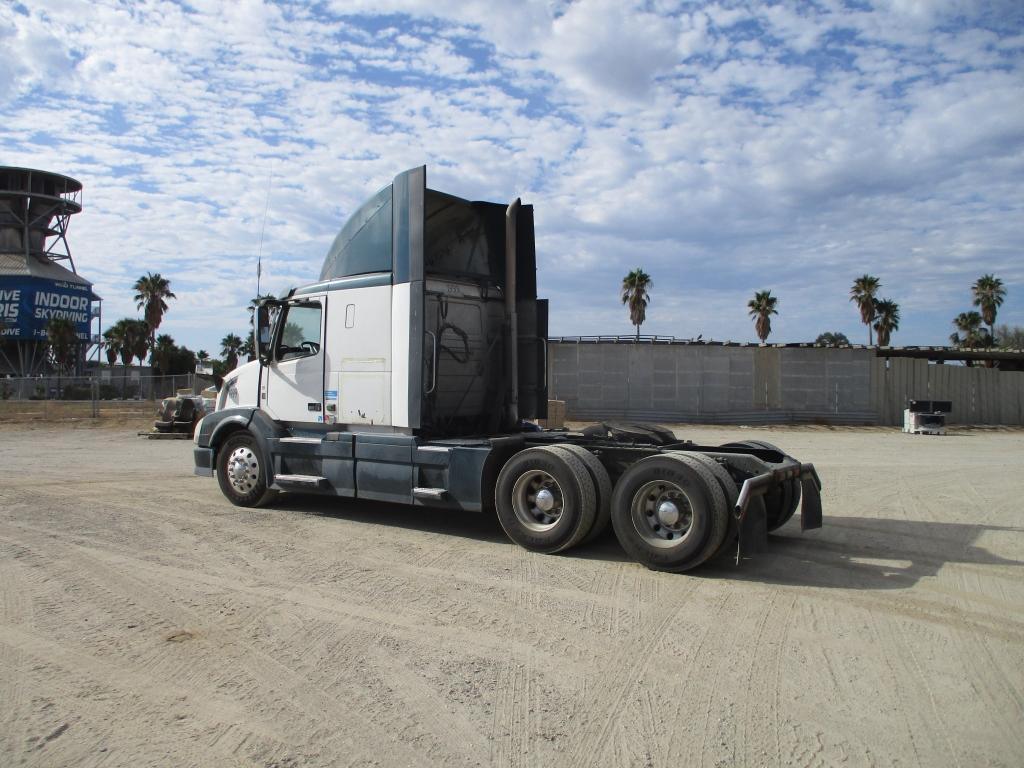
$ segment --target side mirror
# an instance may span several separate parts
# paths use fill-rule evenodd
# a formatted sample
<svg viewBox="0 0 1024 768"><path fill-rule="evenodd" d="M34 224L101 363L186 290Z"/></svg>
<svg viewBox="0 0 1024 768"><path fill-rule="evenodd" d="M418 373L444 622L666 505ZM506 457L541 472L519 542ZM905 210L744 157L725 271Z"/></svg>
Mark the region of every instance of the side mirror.
<svg viewBox="0 0 1024 768"><path fill-rule="evenodd" d="M267 305L262 305L257 308L256 339L256 345L257 355L260 362L265 364L270 361L271 345L272 339L270 313Z"/></svg>

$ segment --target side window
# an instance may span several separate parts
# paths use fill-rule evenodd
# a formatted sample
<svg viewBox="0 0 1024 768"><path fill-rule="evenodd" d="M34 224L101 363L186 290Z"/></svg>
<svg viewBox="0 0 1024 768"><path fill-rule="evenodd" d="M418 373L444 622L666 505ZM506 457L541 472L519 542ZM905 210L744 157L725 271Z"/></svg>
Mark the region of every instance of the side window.
<svg viewBox="0 0 1024 768"><path fill-rule="evenodd" d="M281 361L314 355L320 351L321 320L322 308L317 301L290 305L284 310L283 319L284 325L279 336L274 358Z"/></svg>

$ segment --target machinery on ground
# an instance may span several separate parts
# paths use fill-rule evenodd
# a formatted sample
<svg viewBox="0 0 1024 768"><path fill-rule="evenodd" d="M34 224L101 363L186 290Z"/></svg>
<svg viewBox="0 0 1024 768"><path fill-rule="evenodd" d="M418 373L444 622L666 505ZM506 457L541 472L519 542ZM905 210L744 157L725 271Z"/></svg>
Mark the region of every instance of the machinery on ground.
<svg viewBox="0 0 1024 768"><path fill-rule="evenodd" d="M921 400L911 399L908 404L908 408L904 410L904 421L903 432L913 434L946 435L946 416L952 412L952 401L928 400Z"/></svg>
<svg viewBox="0 0 1024 768"><path fill-rule="evenodd" d="M215 412L204 417L195 432L195 473L217 477L224 495L235 505L260 507L286 491L495 513L510 539L530 550L552 554L595 539L611 526L626 552L651 569L688 571L727 547L752 552L766 532L787 523L802 501L802 529L821 527L820 483L812 465L801 463L769 444L752 441L712 447L677 439L668 429L651 425L601 425L579 432L526 428L524 420L546 417L547 302L537 298L533 214L531 206L473 202L427 188L425 167L404 172L362 206L346 223L329 251L318 282L291 291L285 299L264 301L257 311L256 344L259 358L224 377Z"/></svg>
<svg viewBox="0 0 1024 768"><path fill-rule="evenodd" d="M164 435L181 435L189 437L193 437L196 426L206 413L213 411L212 404L202 395L196 395L189 389L177 391L176 396L165 398L161 401L154 424L154 433Z"/></svg>

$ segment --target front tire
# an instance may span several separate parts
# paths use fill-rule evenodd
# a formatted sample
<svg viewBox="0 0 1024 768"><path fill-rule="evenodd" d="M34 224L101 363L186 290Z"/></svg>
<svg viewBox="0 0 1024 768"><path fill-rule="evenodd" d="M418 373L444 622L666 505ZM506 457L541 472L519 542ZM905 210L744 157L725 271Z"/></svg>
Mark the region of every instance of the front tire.
<svg viewBox="0 0 1024 768"><path fill-rule="evenodd" d="M255 439L250 433L242 431L229 436L220 449L217 455L217 477L222 492L233 505L245 507L258 507L270 503L277 495L277 491L267 488L262 456Z"/></svg>

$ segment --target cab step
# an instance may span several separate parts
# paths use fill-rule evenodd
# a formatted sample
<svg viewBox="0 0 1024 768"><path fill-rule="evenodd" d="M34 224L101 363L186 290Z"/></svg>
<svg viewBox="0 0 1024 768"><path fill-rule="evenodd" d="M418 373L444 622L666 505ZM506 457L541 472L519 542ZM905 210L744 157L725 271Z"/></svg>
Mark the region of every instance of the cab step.
<svg viewBox="0 0 1024 768"><path fill-rule="evenodd" d="M306 489L323 487L327 483L327 479L321 476L303 475L283 475L276 475L274 479L276 485L288 488L301 488Z"/></svg>
<svg viewBox="0 0 1024 768"><path fill-rule="evenodd" d="M441 488L417 487L413 489L413 496L418 499L439 500L443 499L447 493L447 489Z"/></svg>

